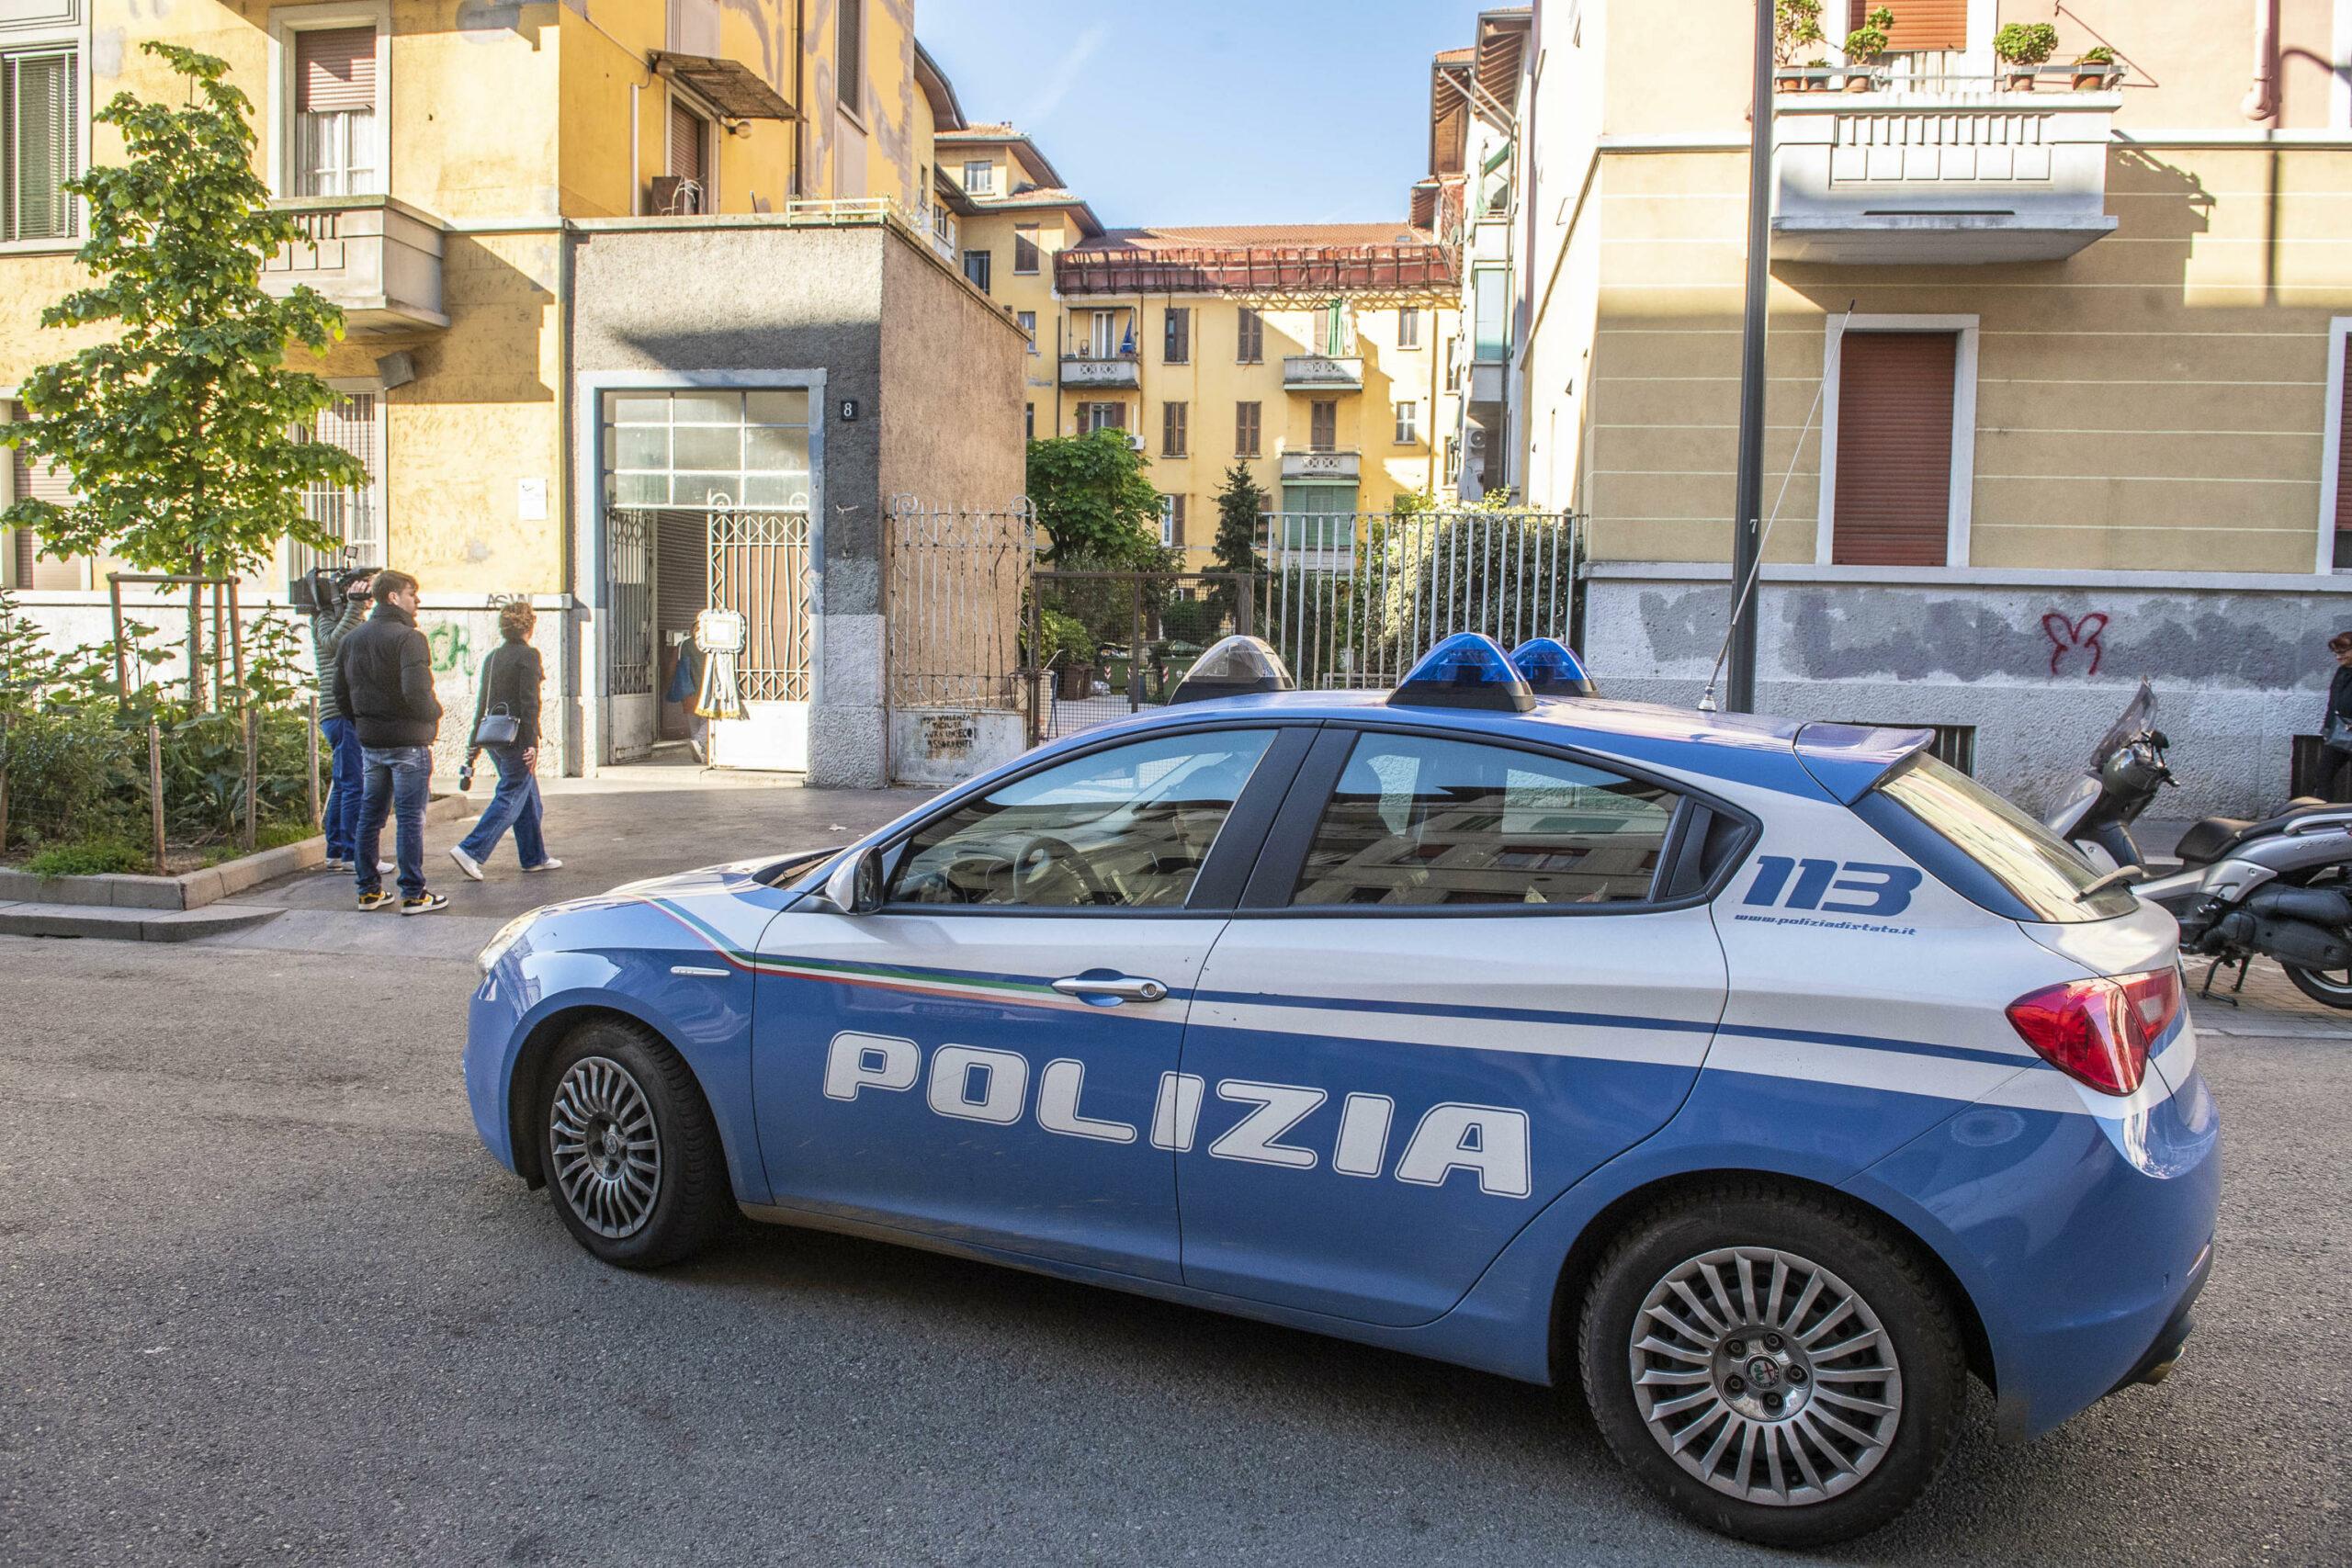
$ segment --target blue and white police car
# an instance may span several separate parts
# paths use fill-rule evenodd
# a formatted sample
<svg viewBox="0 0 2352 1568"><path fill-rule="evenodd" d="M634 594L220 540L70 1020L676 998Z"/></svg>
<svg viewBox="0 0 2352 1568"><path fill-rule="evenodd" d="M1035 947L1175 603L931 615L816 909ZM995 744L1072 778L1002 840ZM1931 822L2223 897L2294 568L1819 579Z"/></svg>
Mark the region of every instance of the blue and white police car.
<svg viewBox="0 0 2352 1568"><path fill-rule="evenodd" d="M2096 874L2030 819L1928 754L1928 733L1727 717L1592 697L1570 654L1459 637L1439 645L1392 694L1295 692L1261 643L1219 646L1168 706L1035 750L844 849L750 860L548 908L512 924L483 952L463 1069L480 1134L598 1258L629 1268L675 1261L717 1236L729 1212L932 1247L1408 1351L1542 1384L1578 1383L1619 1458L1671 1504L1721 1531L1783 1546L1831 1541L1888 1521L1931 1481L1956 1438L1969 1373L1991 1386L2005 1434L2028 1438L2173 1364L2210 1263L2218 1193L2217 1124L2181 995L2173 919Z"/></svg>

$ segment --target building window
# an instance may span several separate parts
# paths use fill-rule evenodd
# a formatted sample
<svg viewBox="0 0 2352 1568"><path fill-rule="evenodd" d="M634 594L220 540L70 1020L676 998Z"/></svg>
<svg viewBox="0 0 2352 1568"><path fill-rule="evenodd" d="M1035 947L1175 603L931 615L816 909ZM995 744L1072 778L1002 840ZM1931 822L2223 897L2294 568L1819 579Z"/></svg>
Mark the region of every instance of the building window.
<svg viewBox="0 0 2352 1568"><path fill-rule="evenodd" d="M1133 354L1136 350L1132 333L1122 333L1120 310L1102 310L1087 312L1086 339L1079 356L1098 359L1107 359Z"/></svg>
<svg viewBox="0 0 2352 1568"><path fill-rule="evenodd" d="M1337 449L1337 419L1338 404L1336 400L1313 400L1310 405L1310 450L1317 452L1331 452Z"/></svg>
<svg viewBox="0 0 2352 1568"><path fill-rule="evenodd" d="M988 161L967 161L963 167L963 185L967 194L976 196L993 196L996 188L994 163Z"/></svg>
<svg viewBox="0 0 2352 1568"><path fill-rule="evenodd" d="M839 0L836 32L836 74L839 104L855 115L862 112L863 57L863 0Z"/></svg>
<svg viewBox="0 0 2352 1568"><path fill-rule="evenodd" d="M2334 319L2330 326L2326 386L2326 419L2323 449L2320 570L2352 570L2352 399L2347 399L2347 368L2352 368L2352 317Z"/></svg>
<svg viewBox="0 0 2352 1568"><path fill-rule="evenodd" d="M1016 319L1028 342L1028 352L1033 355L1037 353L1036 339L1036 313L1033 310L1023 310L1016 313Z"/></svg>
<svg viewBox="0 0 2352 1568"><path fill-rule="evenodd" d="M0 241L65 240L78 234L78 204L62 186L78 173L79 124L76 61L74 51L43 49L0 53L0 192L5 194L5 209L0 211Z"/></svg>
<svg viewBox="0 0 2352 1568"><path fill-rule="evenodd" d="M1024 403L1024 439L1035 440L1035 406L1034 402Z"/></svg>
<svg viewBox="0 0 2352 1568"><path fill-rule="evenodd" d="M987 250L966 250L963 258L963 268L967 278L985 293L990 290L991 272L991 254Z"/></svg>
<svg viewBox="0 0 2352 1568"><path fill-rule="evenodd" d="M1825 389L1823 525L1818 558L1823 564L1930 567L1967 563L1966 531L1973 435L1976 325L1967 317L1857 317L1831 333L1825 372L1833 383Z"/></svg>
<svg viewBox="0 0 2352 1568"><path fill-rule="evenodd" d="M1189 364L1189 353L1191 309L1182 307L1168 307L1164 312L1163 361L1169 365Z"/></svg>
<svg viewBox="0 0 2352 1568"><path fill-rule="evenodd" d="M312 483L305 487L302 502L307 517L342 543L338 548L321 553L290 544L288 548L288 575L299 575L317 566L384 565L387 559L387 536L381 505L382 485L380 395L373 391L345 393L319 412L311 431L299 433L304 438L337 446L359 461L368 477L363 488L345 490Z"/></svg>
<svg viewBox="0 0 2352 1568"><path fill-rule="evenodd" d="M1179 457L1188 456L1188 403L1180 401L1163 402L1163 422L1161 449L1163 456Z"/></svg>
<svg viewBox="0 0 2352 1568"><path fill-rule="evenodd" d="M682 99L674 96L670 99L667 157L668 181L656 181L653 207L657 213L673 215L707 213L715 209L708 176L710 123Z"/></svg>
<svg viewBox="0 0 2352 1568"><path fill-rule="evenodd" d="M58 590L79 591L86 587L83 558L60 558L40 554L40 537L30 528L19 528L0 537L7 542L10 570L4 580L7 585L19 590L44 591ZM70 475L46 459L35 457L19 447L10 448L6 458L11 472L14 500L38 499L63 507L74 500ZM0 402L0 418L11 412L23 418L23 406Z"/></svg>
<svg viewBox="0 0 2352 1568"><path fill-rule="evenodd" d="M1283 487L1280 545L1285 550L1318 552L1351 552L1354 547L1357 491L1354 486L1291 484Z"/></svg>
<svg viewBox="0 0 2352 1568"><path fill-rule="evenodd" d="M1182 547L1184 542L1187 496L1178 494L1162 494L1160 498L1160 544L1165 547Z"/></svg>
<svg viewBox="0 0 2352 1568"><path fill-rule="evenodd" d="M1898 0L1887 7L1895 18L1887 34L1889 52L1960 51L1968 48L1968 0ZM1887 0L1847 0L1847 20L1838 36L1864 27L1869 13Z"/></svg>
<svg viewBox="0 0 2352 1568"><path fill-rule="evenodd" d="M346 196L381 191L376 29L364 26L311 28L294 32L294 129L292 195L300 196Z"/></svg>
<svg viewBox="0 0 2352 1568"><path fill-rule="evenodd" d="M1039 250L1037 241L1038 226L1035 224L1016 225L1013 236L1013 272L1023 275L1035 275L1040 270Z"/></svg>
<svg viewBox="0 0 2352 1568"><path fill-rule="evenodd" d="M1416 307L1400 307L1397 311L1396 329L1396 344L1399 348L1418 348L1420 344L1420 324L1422 312Z"/></svg>
<svg viewBox="0 0 2352 1568"><path fill-rule="evenodd" d="M1510 276L1506 268L1484 267L1474 270L1473 280L1475 360L1479 363L1496 363L1507 357L1509 353L1508 288Z"/></svg>
<svg viewBox="0 0 2352 1568"><path fill-rule="evenodd" d="M1418 400L1398 401L1394 404L1395 431L1394 439L1397 445L1415 445L1419 443L1418 416Z"/></svg>
<svg viewBox="0 0 2352 1568"><path fill-rule="evenodd" d="M1250 364L1262 363L1263 358L1263 318L1256 309L1242 307L1238 312L1238 333L1236 363Z"/></svg>
<svg viewBox="0 0 2352 1568"><path fill-rule="evenodd" d="M1088 434L1103 429L1124 430L1125 426L1125 404L1114 401L1080 402L1078 406L1079 429L1080 434Z"/></svg>
<svg viewBox="0 0 2352 1568"><path fill-rule="evenodd" d="M1443 443L1442 473L1442 482L1449 487L1454 486L1460 477L1460 446L1458 437L1448 436Z"/></svg>
<svg viewBox="0 0 2352 1568"><path fill-rule="evenodd" d="M1236 456L1254 458L1261 455L1261 405L1256 401L1242 401L1236 404Z"/></svg>

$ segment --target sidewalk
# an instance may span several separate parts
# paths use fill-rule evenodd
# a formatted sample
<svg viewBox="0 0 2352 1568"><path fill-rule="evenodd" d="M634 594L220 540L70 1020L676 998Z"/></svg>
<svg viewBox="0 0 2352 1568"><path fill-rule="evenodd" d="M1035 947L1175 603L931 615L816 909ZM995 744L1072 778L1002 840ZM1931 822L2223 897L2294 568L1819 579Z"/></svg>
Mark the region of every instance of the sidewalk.
<svg viewBox="0 0 2352 1568"><path fill-rule="evenodd" d="M389 909L363 913L355 908L356 885L350 873L309 872L266 884L239 897L237 906L284 910L263 925L204 941L203 945L427 958L469 958L509 919L543 904L601 893L622 884L734 859L843 843L905 812L933 792L910 788L873 791L812 790L788 775L721 773L658 764L611 770L595 779L544 780L546 840L550 853L565 863L554 873L523 874L515 862L511 837L502 842L479 885L466 878L447 852L464 838L491 793L479 776L471 795L477 812L425 827L427 886L450 898L447 911L406 919ZM390 859L393 844L388 829L381 850Z"/></svg>

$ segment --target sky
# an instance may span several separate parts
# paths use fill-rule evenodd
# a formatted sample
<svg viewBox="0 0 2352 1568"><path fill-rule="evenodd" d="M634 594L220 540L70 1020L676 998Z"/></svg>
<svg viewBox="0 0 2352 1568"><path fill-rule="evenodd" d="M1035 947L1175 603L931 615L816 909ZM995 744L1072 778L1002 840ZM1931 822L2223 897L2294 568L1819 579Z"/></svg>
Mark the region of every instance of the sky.
<svg viewBox="0 0 2352 1568"><path fill-rule="evenodd" d="M1024 130L1106 225L1403 220L1410 185L1426 173L1430 57L1438 51L1471 43L1478 0L915 0L917 35L948 75L969 120L1012 122Z"/></svg>

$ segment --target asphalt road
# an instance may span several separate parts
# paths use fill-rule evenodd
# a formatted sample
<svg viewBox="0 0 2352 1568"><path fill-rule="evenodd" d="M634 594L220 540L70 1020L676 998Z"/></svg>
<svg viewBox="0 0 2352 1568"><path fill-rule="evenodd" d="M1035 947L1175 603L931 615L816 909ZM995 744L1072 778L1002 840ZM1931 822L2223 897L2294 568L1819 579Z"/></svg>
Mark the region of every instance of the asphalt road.
<svg viewBox="0 0 2352 1568"><path fill-rule="evenodd" d="M755 1230L695 1266L645 1278L600 1268L475 1143L455 1070L468 967L422 959L394 967L291 953L0 940L0 1562L1783 1562L1684 1527L1635 1494L1577 1408L1537 1389L1276 1329L873 1244ZM2031 1448L1996 1447L1980 1398L1963 1450L1921 1509L1835 1561L1911 1563L2345 1562L2352 1520L2352 1259L2341 1222L2352 1206L2352 1041L2213 1037L2202 1059L2225 1116L2228 1179L2218 1267L2188 1354L2168 1384L2115 1398Z"/></svg>

